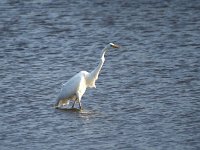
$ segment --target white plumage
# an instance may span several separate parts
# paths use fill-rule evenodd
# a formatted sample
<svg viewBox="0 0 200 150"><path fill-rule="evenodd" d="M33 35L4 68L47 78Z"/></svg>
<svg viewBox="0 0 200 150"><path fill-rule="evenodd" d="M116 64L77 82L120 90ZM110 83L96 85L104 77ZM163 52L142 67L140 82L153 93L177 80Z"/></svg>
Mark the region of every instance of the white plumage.
<svg viewBox="0 0 200 150"><path fill-rule="evenodd" d="M101 58L100 56L100 61L97 67L91 72L90 73L86 71L81 71L74 76L67 82L64 84L63 85L59 94L56 101L55 107L58 108L69 103L70 100L73 100L74 102L72 106L73 109L75 104L77 102L79 103L79 107L80 109L82 108L81 103L81 99L87 88L96 88L96 87L95 83L98 78L98 76L103 65L105 60L105 58L104 56L106 51L110 48L118 48L119 46L112 43L109 43L102 51Z"/></svg>

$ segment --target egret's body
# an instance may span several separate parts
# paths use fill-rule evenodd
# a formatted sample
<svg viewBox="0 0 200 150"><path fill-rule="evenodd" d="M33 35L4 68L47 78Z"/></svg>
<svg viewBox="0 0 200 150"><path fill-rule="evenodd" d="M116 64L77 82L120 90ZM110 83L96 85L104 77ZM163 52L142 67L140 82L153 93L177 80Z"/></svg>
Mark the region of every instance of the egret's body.
<svg viewBox="0 0 200 150"><path fill-rule="evenodd" d="M82 71L78 73L74 76L67 82L64 84L63 85L59 95L56 101L56 108L60 107L69 103L70 100L73 100L74 102L72 106L73 109L75 103L78 102L79 104L80 110L81 108L81 99L87 88L96 88L96 87L95 83L98 78L98 76L103 65L105 60L105 56L104 58L105 53L110 47L117 48L118 48L118 46L112 43L109 43L102 51L102 52L99 64L98 65L92 72Z"/></svg>

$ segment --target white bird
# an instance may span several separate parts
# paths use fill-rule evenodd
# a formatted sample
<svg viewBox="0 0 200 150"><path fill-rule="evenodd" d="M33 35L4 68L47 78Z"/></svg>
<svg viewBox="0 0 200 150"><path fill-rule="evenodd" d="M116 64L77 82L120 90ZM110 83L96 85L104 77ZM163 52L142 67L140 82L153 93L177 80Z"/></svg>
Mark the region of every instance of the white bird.
<svg viewBox="0 0 200 150"><path fill-rule="evenodd" d="M119 46L115 44L111 43L109 43L102 51L99 64L98 65L94 70L89 73L90 72L85 71L81 71L71 78L68 82L64 83L58 96L56 100L55 108L59 108L62 106L69 104L70 100L74 101L72 108L74 108L75 103L78 102L79 104L79 108L82 109L81 103L81 99L86 90L86 88L96 88L96 87L95 83L98 78L98 76L103 65L105 60L105 58L104 56L106 51L110 48L119 48Z"/></svg>

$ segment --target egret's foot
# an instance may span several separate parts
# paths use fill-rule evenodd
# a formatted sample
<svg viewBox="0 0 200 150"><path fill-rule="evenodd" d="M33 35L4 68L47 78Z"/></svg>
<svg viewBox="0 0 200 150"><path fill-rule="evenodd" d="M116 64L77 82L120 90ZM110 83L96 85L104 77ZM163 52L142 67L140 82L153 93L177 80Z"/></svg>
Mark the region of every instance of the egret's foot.
<svg viewBox="0 0 200 150"><path fill-rule="evenodd" d="M79 109L82 110L82 106L80 102L79 103Z"/></svg>
<svg viewBox="0 0 200 150"><path fill-rule="evenodd" d="M75 105L73 104L71 108L73 109Z"/></svg>
<svg viewBox="0 0 200 150"><path fill-rule="evenodd" d="M79 107L80 111L82 108L82 106L80 104Z"/></svg>

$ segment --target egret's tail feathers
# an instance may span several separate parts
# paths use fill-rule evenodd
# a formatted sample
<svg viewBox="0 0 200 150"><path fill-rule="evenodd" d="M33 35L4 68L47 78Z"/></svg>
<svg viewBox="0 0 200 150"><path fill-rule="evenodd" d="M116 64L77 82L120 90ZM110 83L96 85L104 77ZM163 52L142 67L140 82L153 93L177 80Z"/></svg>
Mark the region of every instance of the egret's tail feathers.
<svg viewBox="0 0 200 150"><path fill-rule="evenodd" d="M66 99L57 99L56 104L53 106L58 109L59 108L63 106L68 106L70 102L70 101Z"/></svg>
<svg viewBox="0 0 200 150"><path fill-rule="evenodd" d="M60 108L59 107L59 106L55 104L53 107L56 109Z"/></svg>
<svg viewBox="0 0 200 150"><path fill-rule="evenodd" d="M54 106L57 110L59 107L60 100L58 99L56 99L56 104Z"/></svg>
<svg viewBox="0 0 200 150"><path fill-rule="evenodd" d="M59 103L60 102L56 102L56 104L54 104L54 107L58 107Z"/></svg>

